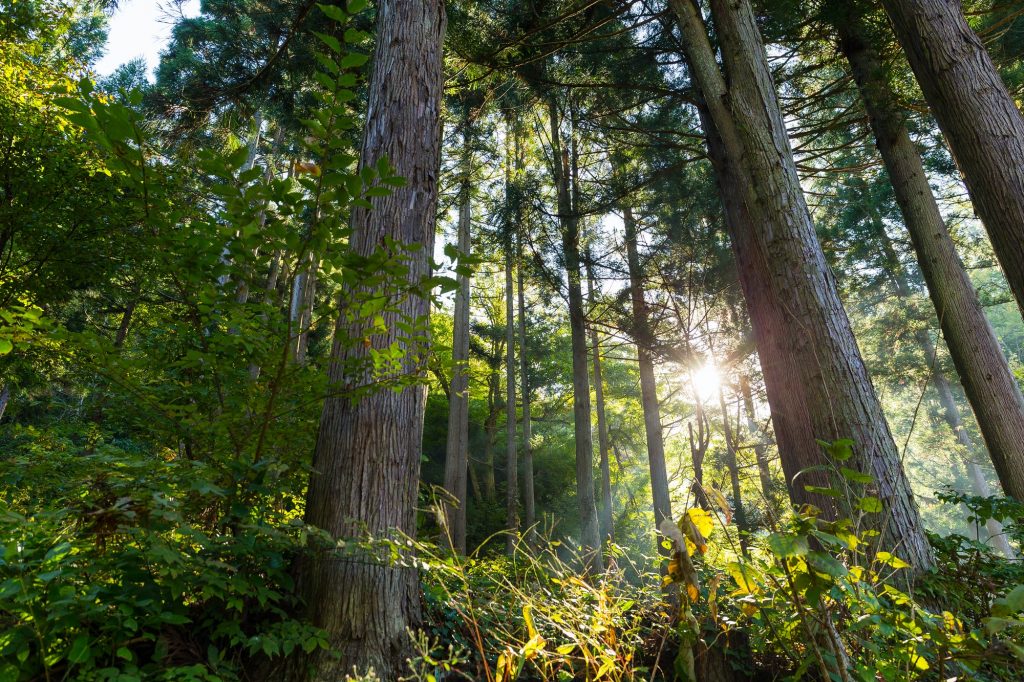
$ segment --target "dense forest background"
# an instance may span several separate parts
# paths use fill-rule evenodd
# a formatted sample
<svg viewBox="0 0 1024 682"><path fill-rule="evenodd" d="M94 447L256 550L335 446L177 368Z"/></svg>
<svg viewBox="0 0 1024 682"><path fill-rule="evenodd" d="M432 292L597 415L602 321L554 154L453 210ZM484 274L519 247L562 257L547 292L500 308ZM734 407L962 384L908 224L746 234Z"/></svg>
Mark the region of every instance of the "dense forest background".
<svg viewBox="0 0 1024 682"><path fill-rule="evenodd" d="M151 77L141 59L98 76L113 0L0 0L0 680L136 680L1018 680L1024 678L1024 321L1024 3L1013 0L377 0L204 0L196 17L163 3L174 31Z"/></svg>

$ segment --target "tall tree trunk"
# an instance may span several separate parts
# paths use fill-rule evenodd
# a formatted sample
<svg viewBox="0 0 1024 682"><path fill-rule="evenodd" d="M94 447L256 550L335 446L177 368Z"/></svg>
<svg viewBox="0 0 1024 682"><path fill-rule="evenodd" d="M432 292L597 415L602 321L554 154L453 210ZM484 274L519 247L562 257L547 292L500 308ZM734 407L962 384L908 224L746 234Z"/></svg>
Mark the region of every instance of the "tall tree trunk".
<svg viewBox="0 0 1024 682"><path fill-rule="evenodd" d="M580 537L581 553L588 570L600 570L602 565L600 533L594 496L593 469L593 451L587 340L581 280L579 243L579 219L573 210L570 194L570 180L568 176L568 154L562 145L557 102L552 94L548 101L553 173L557 191L557 210L562 232L563 255L567 274L568 300L573 366L573 394L577 497L580 519Z"/></svg>
<svg viewBox="0 0 1024 682"><path fill-rule="evenodd" d="M2 390L0 390L0 420L2 420L9 402L10 400L10 387L9 383L4 383Z"/></svg>
<svg viewBox="0 0 1024 682"><path fill-rule="evenodd" d="M466 526L467 480L469 460L469 384L468 368L470 331L470 275L464 272L458 274L453 316L453 371L449 399L449 416L447 437L444 486L447 492L456 500L456 504L445 504L445 510L448 530L453 550L464 555L466 551ZM458 246L460 258L471 255L472 241L471 167L471 159L468 153L464 159L464 175L460 188L460 198L458 232Z"/></svg>
<svg viewBox="0 0 1024 682"><path fill-rule="evenodd" d="M386 156L407 183L387 196L373 199L373 210L353 208L350 248L362 257L375 253L384 238L424 246L408 258L408 281L413 284L429 274L434 239L440 153L440 112L443 80L442 49L446 20L443 3L433 0L381 0L377 7L377 39L368 92L367 115L360 166L373 167ZM314 456L307 498L306 521L340 539L390 535L395 531L414 536L426 384L421 382L400 391L382 390L354 399L347 395L331 395L326 399ZM325 630L333 652L314 658L314 680L336 680L351 672L374 668L381 679L397 679L410 652L408 630L421 620L417 571L407 566L394 565L372 549L350 557L325 552L308 555L300 568L300 583L310 622ZM361 370L355 377L346 371L354 363L361 369L370 352L362 343L348 344L344 341L363 330L350 330L344 311L338 321L329 375L331 385L337 388L362 384L368 379ZM400 311L385 315L388 332L369 336L371 348L383 349L400 340L396 325L401 319L425 320L429 315L429 300L413 295L396 304ZM425 348L407 342L403 373L423 375L420 358Z"/></svg>
<svg viewBox="0 0 1024 682"><path fill-rule="evenodd" d="M523 501L527 541L532 542L535 538L536 513L535 500L533 454L531 441L532 437L531 408L531 390L529 385L527 348L525 291L524 284L524 262L521 227L518 236L518 267L517 271L518 291L520 358L520 373L522 404L523 483Z"/></svg>
<svg viewBox="0 0 1024 682"><path fill-rule="evenodd" d="M656 529L661 527L663 519L672 519L671 503L660 412L652 353L653 334L651 329L649 312L643 290L643 275L639 257L637 241L637 228L631 207L623 206L623 216L633 318L633 337L637 347L641 397ZM669 550L657 543L660 553L667 555Z"/></svg>
<svg viewBox="0 0 1024 682"><path fill-rule="evenodd" d="M966 184L974 206L989 235L994 250L1020 308L1024 311L1024 119L1007 90L982 42L966 22L960 2L933 0L883 0L883 4L931 110L943 133Z"/></svg>
<svg viewBox="0 0 1024 682"><path fill-rule="evenodd" d="M599 521L602 542L614 540L614 529L612 517L612 502L609 451L609 435L606 418L600 342L596 325L590 325L595 403L598 424L599 456L601 479L601 505L599 509ZM586 267L588 279L588 301L592 314L596 303L596 283L593 272L593 267L589 251L588 250Z"/></svg>
<svg viewBox="0 0 1024 682"><path fill-rule="evenodd" d="M506 314L506 528L506 552L509 556L513 555L519 538L519 498L518 475L518 453L516 439L515 326L515 319L512 239L510 230L505 245L505 292Z"/></svg>
<svg viewBox="0 0 1024 682"><path fill-rule="evenodd" d="M691 488L694 503L701 508L707 510L711 508L710 502L704 484L704 477L703 464L710 442L710 428L702 400L695 389L694 394L697 400L695 407L695 417L697 424L697 430L695 434L692 421L687 424L693 477Z"/></svg>
<svg viewBox="0 0 1024 682"><path fill-rule="evenodd" d="M494 454L494 449L498 428L498 418L500 410L498 402L500 390L498 375L495 369L488 379L488 413L484 423L484 429L485 439L481 463L483 469L482 478L482 485L485 500L492 503L497 501ZM496 355L501 351L496 348Z"/></svg>
<svg viewBox="0 0 1024 682"><path fill-rule="evenodd" d="M319 268L319 260L311 252L308 257L308 262L302 277L303 286L298 315L298 322L295 352L295 359L298 364L305 364L308 350L309 336L312 325Z"/></svg>
<svg viewBox="0 0 1024 682"><path fill-rule="evenodd" d="M932 382L938 395L944 418L959 443L964 449L966 465L974 494L981 497L991 497L991 490L980 467L973 459L978 450L963 424L960 412L948 381L937 365L932 370ZM989 543L1010 559L1016 559L1016 554L1008 542L1001 523L995 519L990 518L985 520L986 529L989 536ZM927 333L923 329L918 340L927 359L935 356L935 350Z"/></svg>
<svg viewBox="0 0 1024 682"><path fill-rule="evenodd" d="M816 439L851 438L855 444L852 466L874 477L873 489L884 509L873 521L881 532L879 547L896 552L916 570L925 570L932 565L932 554L897 449L872 386L815 231L801 187L767 60L749 0L712 0L711 6L726 75L720 70L699 9L692 0L670 0L679 19L691 72L706 107L705 128L720 190L726 207L731 237L763 367L779 449L793 502L815 504L828 517L840 513L833 498L807 491L806 484L829 485L825 472L810 469L828 461Z"/></svg>
<svg viewBox="0 0 1024 682"><path fill-rule="evenodd" d="M895 105L896 99L879 56L863 26L863 17L851 10L844 21L836 21L841 48L850 64L868 113L878 146L888 172L949 350L1004 489L1011 496L1024 501L1024 398L951 239L929 185L920 156ZM875 228L885 242L889 241L880 219L876 219ZM890 267L900 268L898 258Z"/></svg>
<svg viewBox="0 0 1024 682"><path fill-rule="evenodd" d="M723 431L726 447L726 463L729 473L736 523L739 534L741 549L745 555L748 551L748 536L750 531L742 501L736 445L724 396L724 390L719 386L719 403L722 417Z"/></svg>
<svg viewBox="0 0 1024 682"><path fill-rule="evenodd" d="M744 408L745 420L748 433L754 441L754 448L761 489L765 500L770 507L774 506L774 496L772 488L771 474L767 454L767 449L762 433L756 422L756 415L749 376L742 374L739 378L739 385Z"/></svg>

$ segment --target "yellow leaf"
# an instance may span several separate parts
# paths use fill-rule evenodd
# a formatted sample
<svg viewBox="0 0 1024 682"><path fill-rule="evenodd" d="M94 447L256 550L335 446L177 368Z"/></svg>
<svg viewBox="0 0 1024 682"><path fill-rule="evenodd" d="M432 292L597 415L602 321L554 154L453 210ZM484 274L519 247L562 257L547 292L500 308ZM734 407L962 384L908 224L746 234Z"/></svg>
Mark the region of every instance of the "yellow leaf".
<svg viewBox="0 0 1024 682"><path fill-rule="evenodd" d="M760 592L760 586L754 581L755 575L752 567L735 562L730 562L726 565L726 569L738 586L737 594L755 594Z"/></svg>
<svg viewBox="0 0 1024 682"><path fill-rule="evenodd" d="M691 602L696 602L699 596L699 592L697 586L688 583L686 586L687 594Z"/></svg>
<svg viewBox="0 0 1024 682"><path fill-rule="evenodd" d="M882 563L895 569L910 568L910 564L890 553L884 551L880 551L875 554L877 560Z"/></svg>
<svg viewBox="0 0 1024 682"><path fill-rule="evenodd" d="M726 520L726 524L731 523L732 517L732 512L728 502L721 491L715 488L711 487L705 490L709 493L710 498L716 503L723 512Z"/></svg>
<svg viewBox="0 0 1024 682"><path fill-rule="evenodd" d="M545 646L546 642L539 634L534 634L524 646L522 650L522 654L526 659L530 659L536 656L537 653L543 651Z"/></svg>
<svg viewBox="0 0 1024 682"><path fill-rule="evenodd" d="M696 507L688 509L686 513L690 520L704 539L710 537L714 527L714 521L711 515L702 509Z"/></svg>
<svg viewBox="0 0 1024 682"><path fill-rule="evenodd" d="M708 602L711 615L713 621L717 622L718 618L717 599L717 590L721 582L722 578L721 574L717 574L712 577L708 584Z"/></svg>
<svg viewBox="0 0 1024 682"><path fill-rule="evenodd" d="M537 637L537 632L532 617L532 605L524 605L522 610L525 623L527 627L528 633L531 639Z"/></svg>

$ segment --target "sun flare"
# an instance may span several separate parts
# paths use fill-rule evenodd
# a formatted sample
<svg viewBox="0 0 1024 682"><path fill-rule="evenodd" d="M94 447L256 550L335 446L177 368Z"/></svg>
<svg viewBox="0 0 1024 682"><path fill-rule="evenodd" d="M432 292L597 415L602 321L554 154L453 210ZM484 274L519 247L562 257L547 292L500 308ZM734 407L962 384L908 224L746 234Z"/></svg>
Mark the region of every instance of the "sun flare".
<svg viewBox="0 0 1024 682"><path fill-rule="evenodd" d="M721 377L718 369L713 363L708 362L692 374L693 388L697 396L701 401L705 401L715 396L718 392L721 382Z"/></svg>

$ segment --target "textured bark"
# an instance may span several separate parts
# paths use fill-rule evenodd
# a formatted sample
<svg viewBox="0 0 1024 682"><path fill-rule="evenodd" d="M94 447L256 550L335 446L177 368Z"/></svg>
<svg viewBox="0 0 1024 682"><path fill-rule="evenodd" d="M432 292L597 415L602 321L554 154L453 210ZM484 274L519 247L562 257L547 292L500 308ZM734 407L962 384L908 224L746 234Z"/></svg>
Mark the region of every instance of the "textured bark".
<svg viewBox="0 0 1024 682"><path fill-rule="evenodd" d="M408 261L410 283L428 276L434 238L440 151L440 111L443 79L442 48L446 19L443 3L435 1L383 0L378 3L377 40L369 86L367 116L360 165L373 166L385 155L407 183L387 196L373 199L373 210L353 209L350 246L360 256L375 253L384 238L424 245ZM395 530L414 536L426 384L420 383L397 392L388 390L370 393L355 401L346 395L332 395L326 400L315 450L307 500L306 521L340 539L387 535ZM322 552L307 556L300 568L300 585L312 624L325 629L331 646L341 656L318 655L314 661L314 680L338 680L353 669L374 668L381 679L397 679L410 650L407 629L420 621L419 584L415 568L395 565L367 550L352 556ZM351 334L344 313L339 318L329 375L332 386L360 385L368 377L346 375L347 360L360 360L369 354L363 344L347 345L340 340ZM429 314L429 300L411 295L398 304L405 316L424 320ZM384 349L399 338L394 313L385 317L389 332L369 336L372 347ZM423 373L418 357L425 349L408 346L403 371L417 376Z"/></svg>
<svg viewBox="0 0 1024 682"><path fill-rule="evenodd" d="M851 465L875 478L873 489L884 507L875 520L881 533L879 546L900 555L918 571L932 565L931 551L894 442L872 386L815 231L800 185L790 144L749 0L712 0L711 6L726 76L719 69L700 12L692 0L670 0L680 22L691 72L706 106L705 127L729 226L730 234L764 372L775 431L793 502L815 504L829 517L839 513L833 498L808 492L804 486L829 484L823 471L806 471L827 461L816 439L851 438L855 444Z"/></svg>
<svg viewBox="0 0 1024 682"><path fill-rule="evenodd" d="M612 516L612 499L610 473L609 438L605 409L600 340L596 326L590 325L590 339L592 350L592 357L595 403L598 424L599 458L599 467L601 474L601 504L599 508L599 521L602 542L614 540L614 528ZM596 286L591 259L588 251L586 268L588 277L588 302L592 312L596 303Z"/></svg>
<svg viewBox="0 0 1024 682"><path fill-rule="evenodd" d="M631 207L625 206L623 210L633 321L633 337L637 347L642 409L643 413L655 520L655 527L660 529L663 519L673 519L671 505L659 403L651 348L653 336L650 326L650 316L643 290L643 277L637 245L637 228ZM668 555L669 551L658 542L657 546L662 554Z"/></svg>
<svg viewBox="0 0 1024 682"><path fill-rule="evenodd" d="M451 545L454 551L464 554L466 550L466 514L469 453L469 379L468 374L470 323L470 275L459 273L457 277L457 285L453 315L453 371L449 397L449 415L447 437L444 486L447 492L456 500L456 504L445 504L445 511ZM460 190L460 197L458 231L458 246L460 254L470 256L472 248L472 230L470 170L467 166ZM463 162L468 166L470 160L467 155Z"/></svg>
<svg viewBox="0 0 1024 682"><path fill-rule="evenodd" d="M754 451L758 469L760 486L765 500L770 506L774 506L774 497L766 445L761 431L756 422L756 415L749 377L744 374L739 377L739 384L744 410L747 431L754 442Z"/></svg>
<svg viewBox="0 0 1024 682"><path fill-rule="evenodd" d="M885 163L948 347L1005 491L1017 499L1024 499L1024 398L951 239L929 185L920 156L894 103L896 99L878 54L861 25L862 18L851 11L847 21L836 22L841 48L849 62L865 104L878 146ZM874 227L886 245L889 241L880 218L875 216ZM890 246L888 250L891 269L901 267ZM904 281L901 296L910 293Z"/></svg>
<svg viewBox="0 0 1024 682"><path fill-rule="evenodd" d="M0 420L2 420L10 399L10 385L5 383L0 391Z"/></svg>
<svg viewBox="0 0 1024 682"><path fill-rule="evenodd" d="M531 441L532 437L531 408L531 390L529 386L526 325L526 311L524 281L524 266L521 233L517 239L519 265L517 272L519 319L518 317L520 348L520 373L522 404L523 482L523 502L527 541L532 542L535 538L536 513L535 500L533 456Z"/></svg>
<svg viewBox="0 0 1024 682"><path fill-rule="evenodd" d="M515 329L515 315L512 242L510 235L505 244L506 357L506 530L506 553L511 556L514 552L519 536L518 453L516 439Z"/></svg>
<svg viewBox="0 0 1024 682"><path fill-rule="evenodd" d="M966 184L974 206L989 235L993 248L1019 306L1024 312L1024 120L979 38L966 23L960 2L946 0L882 0L896 33L932 112L938 122Z"/></svg>
<svg viewBox="0 0 1024 682"><path fill-rule="evenodd" d="M573 209L570 195L568 171L568 155L562 144L557 101L552 96L548 102L552 155L553 176L557 190L557 211L562 233L563 256L567 275L568 301L573 367L573 394L577 497L580 520L580 539L581 553L588 570L600 569L602 565L600 533L594 496L593 467L593 451L587 340L581 279L579 241L579 220Z"/></svg>

